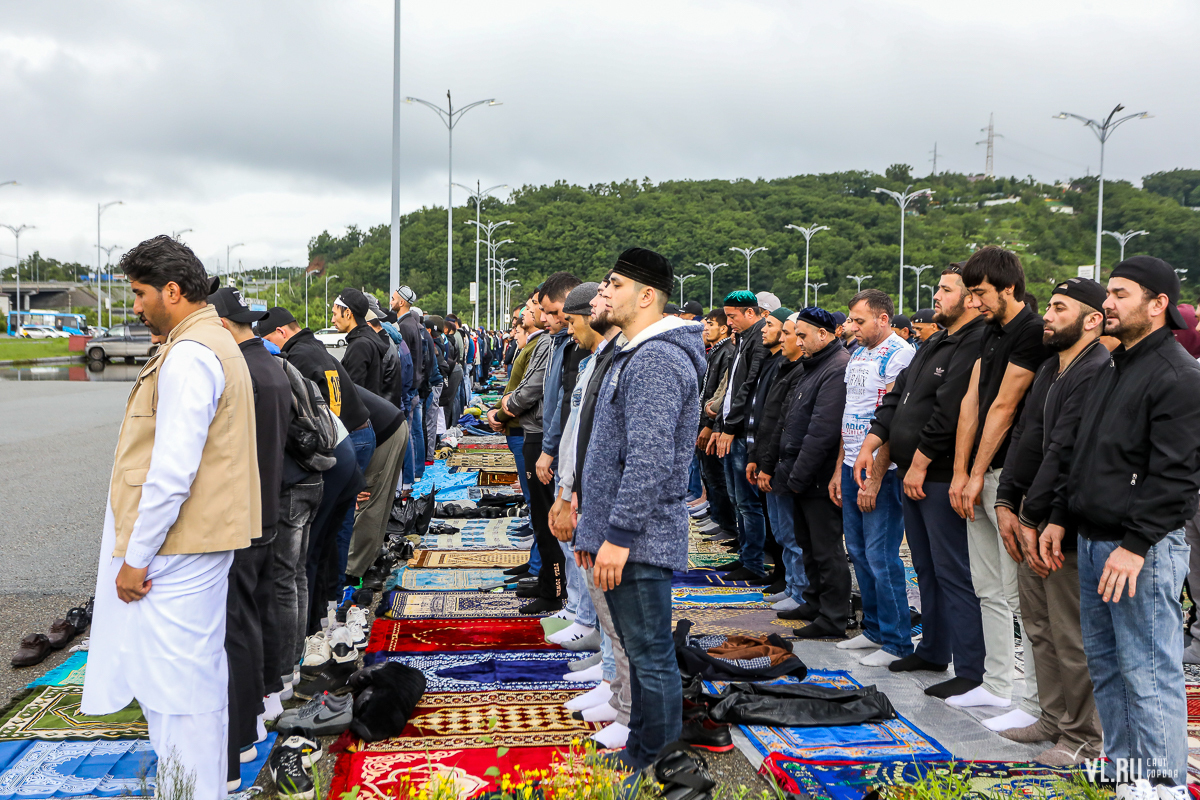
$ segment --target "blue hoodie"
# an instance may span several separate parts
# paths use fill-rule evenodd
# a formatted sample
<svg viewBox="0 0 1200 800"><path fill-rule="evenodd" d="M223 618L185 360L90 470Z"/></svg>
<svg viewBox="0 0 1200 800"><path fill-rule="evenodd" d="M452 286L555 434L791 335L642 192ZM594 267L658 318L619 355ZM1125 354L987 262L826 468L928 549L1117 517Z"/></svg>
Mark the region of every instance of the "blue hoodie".
<svg viewBox="0 0 1200 800"><path fill-rule="evenodd" d="M707 365L699 323L668 317L649 326L617 352L596 400L595 415L582 475L582 506L575 535L575 549L595 554L605 541L630 549L629 560L675 570L687 569L688 517L684 500L699 418L699 385Z"/></svg>

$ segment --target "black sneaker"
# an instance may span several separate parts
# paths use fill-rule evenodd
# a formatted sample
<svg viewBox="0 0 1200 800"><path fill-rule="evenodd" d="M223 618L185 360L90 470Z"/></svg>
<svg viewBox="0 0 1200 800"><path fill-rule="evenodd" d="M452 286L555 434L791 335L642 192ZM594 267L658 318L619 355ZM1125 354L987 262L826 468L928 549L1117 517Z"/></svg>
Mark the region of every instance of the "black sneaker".
<svg viewBox="0 0 1200 800"><path fill-rule="evenodd" d="M683 723L679 739L691 746L715 752L728 752L734 748L730 724L715 723L705 713L689 719Z"/></svg>
<svg viewBox="0 0 1200 800"><path fill-rule="evenodd" d="M330 660L322 671L313 678L302 681L294 690L294 697L304 700L308 700L325 692L334 693L346 687L349 678L357 669L356 661L341 663L335 660Z"/></svg>
<svg viewBox="0 0 1200 800"><path fill-rule="evenodd" d="M273 752L268 760L268 767L272 778L275 783L278 795L299 800L312 800L315 795L315 787L310 771L305 765L305 750L312 742L299 736L292 736Z"/></svg>

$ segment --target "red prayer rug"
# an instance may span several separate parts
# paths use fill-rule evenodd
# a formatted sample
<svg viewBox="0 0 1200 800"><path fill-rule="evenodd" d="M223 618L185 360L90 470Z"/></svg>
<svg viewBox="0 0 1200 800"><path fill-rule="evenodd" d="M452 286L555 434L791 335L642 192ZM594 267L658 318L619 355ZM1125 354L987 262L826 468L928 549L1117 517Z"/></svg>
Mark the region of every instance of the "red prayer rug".
<svg viewBox="0 0 1200 800"><path fill-rule="evenodd" d="M372 626L366 652L447 652L473 650L553 650L562 648L545 642L545 632L538 617L513 617L509 618L455 619L376 619Z"/></svg>
<svg viewBox="0 0 1200 800"><path fill-rule="evenodd" d="M562 751L554 747L529 747L513 748L498 756L499 749L492 747L487 749L454 750L450 749L392 751L365 751L339 754L336 764L329 796L337 798L357 787L359 800L391 800L415 797L432 779L452 783L457 787L459 800L465 800L499 788L502 775L515 776L533 770L547 770Z"/></svg>
<svg viewBox="0 0 1200 800"><path fill-rule="evenodd" d="M1200 734L1200 685L1194 684L1186 684L1185 687L1187 707L1187 725L1189 732L1195 735Z"/></svg>

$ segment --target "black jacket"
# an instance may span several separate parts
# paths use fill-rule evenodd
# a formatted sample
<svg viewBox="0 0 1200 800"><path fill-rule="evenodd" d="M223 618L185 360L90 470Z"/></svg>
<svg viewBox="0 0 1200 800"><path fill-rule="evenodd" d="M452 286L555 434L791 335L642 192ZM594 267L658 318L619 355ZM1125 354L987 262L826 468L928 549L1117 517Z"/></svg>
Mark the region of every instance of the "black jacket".
<svg viewBox="0 0 1200 800"><path fill-rule="evenodd" d="M783 428L782 421L786 399L792 396L796 384L804 370L801 360L791 361L783 359L779 364L768 392L758 421L753 449L748 447L747 461L757 463L759 471L767 475L773 476L778 462L779 443Z"/></svg>
<svg viewBox="0 0 1200 800"><path fill-rule="evenodd" d="M784 358L781 353L770 354L768 350L768 355L764 362L750 403L746 426L747 463L755 462L754 454L756 440L767 396L774 381L778 369Z"/></svg>
<svg viewBox="0 0 1200 800"><path fill-rule="evenodd" d="M727 338L709 350L707 354L707 365L706 372L700 393L702 407L700 428L713 428L716 421L704 411L704 406L714 395L721 381L731 364L736 345L732 337Z"/></svg>
<svg viewBox="0 0 1200 800"><path fill-rule="evenodd" d="M730 369L734 371L730 375L727 390L731 394L729 412L723 419L719 416L714 431L743 437L746 432L746 424L754 391L764 362L770 354L762 339L762 330L765 324L765 320L760 320L748 329L738 334L738 345Z"/></svg>
<svg viewBox="0 0 1200 800"><path fill-rule="evenodd" d="M846 395L845 372L851 354L837 342L831 342L813 357L801 360L803 372L786 403L782 419L783 429L779 443L778 464L772 483L774 491L788 491L799 494L823 495L837 465L841 439L841 427Z"/></svg>
<svg viewBox="0 0 1200 800"><path fill-rule="evenodd" d="M986 322L983 317L977 317L952 335L943 330L936 333L917 351L909 365L898 376L891 391L884 396L876 410L870 431L890 446L890 459L898 465L901 476L905 473L918 449L931 460L926 476L927 481L949 483L952 479L957 427L961 403L967 391L975 362L979 356L979 344Z"/></svg>
<svg viewBox="0 0 1200 800"><path fill-rule="evenodd" d="M261 339L252 338L238 344L244 357L251 377L254 398L256 446L261 495L262 536L253 543L257 545L267 545L273 540L279 517L279 505L283 471L284 451L291 414L292 402L291 385L282 365L264 347Z"/></svg>
<svg viewBox="0 0 1200 800"><path fill-rule="evenodd" d="M1024 411L1013 430L1010 446L999 481L996 506L1005 506L1019 515L1023 524L1036 529L1050 517L1063 452L1073 446L1078 433L1080 413L1096 373L1109 362L1108 349L1096 341L1074 359L1060 375L1058 354L1046 361L1038 370L1027 396ZM1073 525L1063 543L1064 548L1075 549Z"/></svg>
<svg viewBox="0 0 1200 800"><path fill-rule="evenodd" d="M1081 412L1080 430L1087 432L1064 455L1050 522L1064 524L1067 514L1077 524L1080 535L1091 540L1120 541L1123 548L1142 556L1169 533L1179 529L1196 514L1200 484L1200 365L1179 345L1170 329L1164 327L1146 337L1130 351L1120 345L1097 373Z"/></svg>
<svg viewBox="0 0 1200 800"><path fill-rule="evenodd" d="M406 314L399 316L396 322L396 327L408 347L413 359L413 386L423 393L422 396L427 396L429 391L428 378L429 365L426 359L426 353L423 343L423 336L424 328L420 318L410 310Z"/></svg>
<svg viewBox="0 0 1200 800"><path fill-rule="evenodd" d="M387 348L368 324L362 323L346 334L346 347L342 359L342 365L354 383L380 396L386 396L387 392L384 383L382 362Z"/></svg>
<svg viewBox="0 0 1200 800"><path fill-rule="evenodd" d="M324 344L317 340L310 329L305 328L288 339L281 349L284 356L305 377L317 384L331 411L339 417L345 427L350 431L356 430L369 421L369 415L358 394L355 386L341 363L328 352Z"/></svg>
<svg viewBox="0 0 1200 800"><path fill-rule="evenodd" d="M382 363L383 371L383 380L386 392L385 398L402 411L406 418L411 414L408 399L414 388L413 381L413 360L405 342L401 341L405 352L402 352L385 330L376 333L386 348Z"/></svg>

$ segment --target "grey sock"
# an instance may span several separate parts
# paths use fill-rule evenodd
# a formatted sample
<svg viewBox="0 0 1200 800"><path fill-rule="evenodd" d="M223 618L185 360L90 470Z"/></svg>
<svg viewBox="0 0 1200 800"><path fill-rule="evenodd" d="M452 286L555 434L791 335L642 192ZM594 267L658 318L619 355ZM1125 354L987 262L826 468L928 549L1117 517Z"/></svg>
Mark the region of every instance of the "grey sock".
<svg viewBox="0 0 1200 800"><path fill-rule="evenodd" d="M601 663L602 659L602 654L598 652L586 658L568 663L571 671L578 671L587 669Z"/></svg>
<svg viewBox="0 0 1200 800"><path fill-rule="evenodd" d="M578 651L599 650L601 646L601 634L599 629L593 629L592 632L587 634L580 638L563 643L564 648L574 651Z"/></svg>

